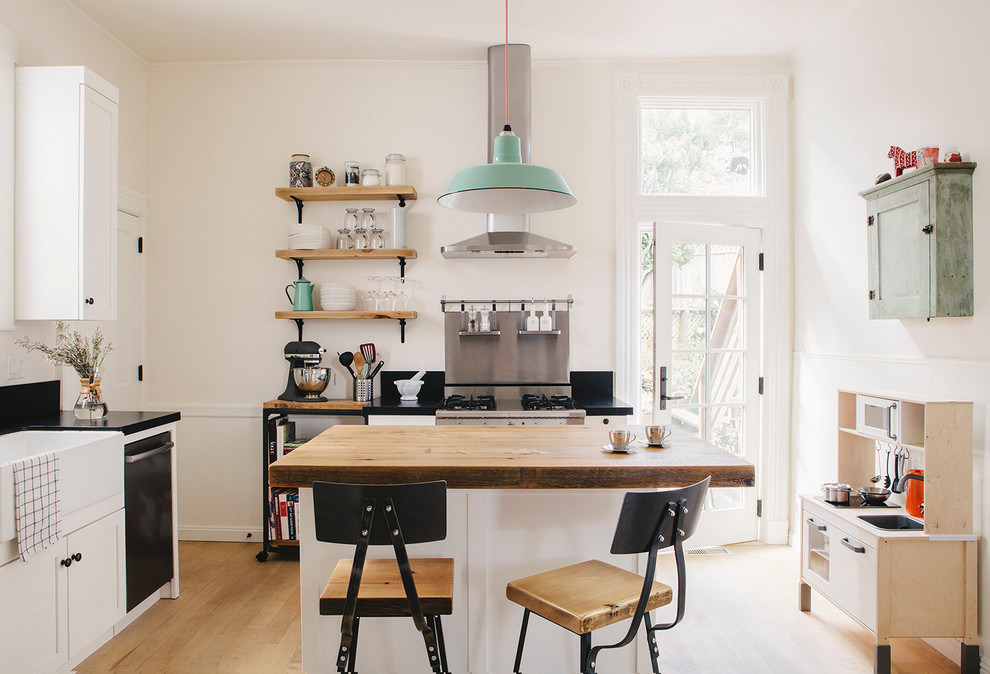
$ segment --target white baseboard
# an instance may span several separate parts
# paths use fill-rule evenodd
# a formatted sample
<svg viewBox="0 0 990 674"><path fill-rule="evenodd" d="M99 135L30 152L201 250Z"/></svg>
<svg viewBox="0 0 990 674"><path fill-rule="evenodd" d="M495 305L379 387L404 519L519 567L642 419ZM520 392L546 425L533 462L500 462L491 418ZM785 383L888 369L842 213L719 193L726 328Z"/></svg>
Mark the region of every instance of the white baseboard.
<svg viewBox="0 0 990 674"><path fill-rule="evenodd" d="M763 542L769 545L785 545L789 543L788 539L789 531L789 520L769 520L764 523Z"/></svg>
<svg viewBox="0 0 990 674"><path fill-rule="evenodd" d="M922 640L957 665L961 665L961 640L953 638L926 638ZM986 666L981 668L986 670Z"/></svg>
<svg viewBox="0 0 990 674"><path fill-rule="evenodd" d="M262 532L260 528L233 529L222 527L201 526L197 527L186 527L179 525L178 530L179 540L221 542L241 542L262 543Z"/></svg>

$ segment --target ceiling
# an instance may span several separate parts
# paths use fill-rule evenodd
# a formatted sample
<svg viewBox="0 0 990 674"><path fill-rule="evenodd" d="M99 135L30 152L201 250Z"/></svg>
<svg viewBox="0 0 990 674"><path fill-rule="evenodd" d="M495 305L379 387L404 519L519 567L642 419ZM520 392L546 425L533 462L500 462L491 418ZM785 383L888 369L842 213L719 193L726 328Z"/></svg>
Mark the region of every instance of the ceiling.
<svg viewBox="0 0 990 674"><path fill-rule="evenodd" d="M62 0L76 6L149 63L224 61L351 59L420 60L484 60L486 46L504 41L504 3L496 0L290 0ZM533 44L533 60L582 59L629 59L788 56L856 0L620 0L614 3L577 3L566 0L517 0L509 5L509 41Z"/></svg>

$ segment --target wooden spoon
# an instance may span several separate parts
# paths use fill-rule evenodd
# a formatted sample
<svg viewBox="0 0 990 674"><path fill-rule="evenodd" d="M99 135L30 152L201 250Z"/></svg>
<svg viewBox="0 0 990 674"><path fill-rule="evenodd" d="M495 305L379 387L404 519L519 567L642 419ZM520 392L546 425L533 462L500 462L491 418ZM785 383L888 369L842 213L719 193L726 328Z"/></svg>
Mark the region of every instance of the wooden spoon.
<svg viewBox="0 0 990 674"><path fill-rule="evenodd" d="M366 361L364 356L360 351L353 354L355 368L358 374L358 379L362 378L362 372Z"/></svg>

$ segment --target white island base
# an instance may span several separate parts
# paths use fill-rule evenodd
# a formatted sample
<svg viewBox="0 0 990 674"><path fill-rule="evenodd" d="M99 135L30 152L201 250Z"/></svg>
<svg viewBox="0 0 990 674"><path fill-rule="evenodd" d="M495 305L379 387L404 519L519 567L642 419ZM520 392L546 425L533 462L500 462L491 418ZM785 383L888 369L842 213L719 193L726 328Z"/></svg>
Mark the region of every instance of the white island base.
<svg viewBox="0 0 990 674"><path fill-rule="evenodd" d="M511 673L523 610L505 597L506 582L595 557L638 573L644 555L612 556L609 550L625 489L554 489L550 490L452 489L448 491L448 536L444 542L409 546L410 557L447 556L455 560L454 613L442 619L450 672ZM300 555L303 670L310 673L337 671L334 662L339 644L339 616L319 616L319 596L338 559L353 557L353 547L316 542L313 521L312 489L300 488L300 505L304 515L300 535ZM376 674L430 672L422 639L410 618L369 618L361 622L356 670ZM529 624L522 669L529 672L579 672L579 637L535 615ZM641 629L634 645L601 653L599 671L620 673L652 671ZM614 643L626 633L628 620L593 632L593 644ZM662 555L656 579L675 586L673 555ZM392 547L372 547L368 556L392 557ZM673 604L657 612L661 621L673 613ZM662 669L664 645L661 632L660 641Z"/></svg>

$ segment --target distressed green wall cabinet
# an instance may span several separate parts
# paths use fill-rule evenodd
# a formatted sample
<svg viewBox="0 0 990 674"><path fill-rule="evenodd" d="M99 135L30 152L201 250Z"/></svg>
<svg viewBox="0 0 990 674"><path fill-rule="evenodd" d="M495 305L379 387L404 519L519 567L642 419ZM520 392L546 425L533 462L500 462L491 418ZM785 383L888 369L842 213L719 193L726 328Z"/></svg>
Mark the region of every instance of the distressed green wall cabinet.
<svg viewBox="0 0 990 674"><path fill-rule="evenodd" d="M976 163L936 163L883 183L860 193L867 202L867 221L869 268L869 318L874 319L973 315L973 279L972 176Z"/></svg>

